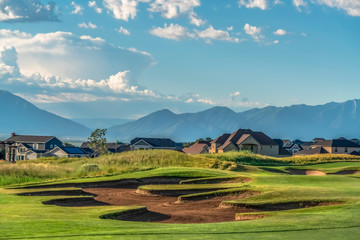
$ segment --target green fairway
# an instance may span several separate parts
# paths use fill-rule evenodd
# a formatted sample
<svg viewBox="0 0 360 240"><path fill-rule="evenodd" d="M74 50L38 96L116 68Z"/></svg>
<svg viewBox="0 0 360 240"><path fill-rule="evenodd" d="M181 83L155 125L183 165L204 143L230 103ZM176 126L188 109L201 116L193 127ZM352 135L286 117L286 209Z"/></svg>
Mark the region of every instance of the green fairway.
<svg viewBox="0 0 360 240"><path fill-rule="evenodd" d="M131 170L122 174L102 175L91 175L84 177L62 174L49 178L38 177L34 182L24 182L20 185L8 185L0 190L0 239L358 239L360 232L360 179L357 174L313 176L301 175L289 175L286 170L290 167L296 169L317 170L329 173L360 168L360 161L332 160L317 164L309 162L302 164L289 163L275 166L272 161L268 166L243 166L239 163L235 168L222 170L211 162L216 156L210 158L209 162L205 164L205 157L196 157L200 162L190 164L188 157L174 155L178 160L166 160L165 167L152 167L152 169ZM200 198L204 199L231 195L232 199L224 200L222 204L230 207L258 208L259 212L240 212L236 215L237 219L252 219L254 220L198 224L159 223L122 221L102 218L119 214L124 211L142 208L144 206L117 206L113 205L95 206L67 207L52 205L45 205L41 202L56 199L79 198L76 194L72 196L61 194L73 191L81 191L81 184L87 183L133 179L142 184L152 177L173 177L182 178L181 184L147 184L137 187L142 191L148 191L153 193L177 191L201 191L197 193L188 193L178 197L183 201L196 201ZM52 168L60 169L69 168L69 163L57 163L51 160ZM38 193L51 191L51 195L35 196L19 196L18 193ZM20 188L18 187L47 185L47 188ZM73 165L78 166L82 164L75 161L69 161ZM123 159L125 156L118 156L114 159ZM1 178L15 177L9 174ZM102 160L95 160L100 166ZM166 153L166 157L171 157L171 153ZM109 155L107 162L113 161ZM161 160L155 164L162 166ZM84 198L93 198L90 196L80 196ZM219 161L216 165L223 165ZM231 162L229 159L222 161Z"/></svg>

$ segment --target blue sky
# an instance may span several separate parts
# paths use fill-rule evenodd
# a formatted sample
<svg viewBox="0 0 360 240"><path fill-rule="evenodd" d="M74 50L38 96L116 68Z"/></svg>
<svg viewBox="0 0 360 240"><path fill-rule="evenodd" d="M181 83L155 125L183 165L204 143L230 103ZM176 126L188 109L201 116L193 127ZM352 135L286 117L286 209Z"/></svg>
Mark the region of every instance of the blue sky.
<svg viewBox="0 0 360 240"><path fill-rule="evenodd" d="M267 0L137 0L54 1L50 3L39 0L2 0L0 4L0 89L8 90L25 98L42 108L66 117L80 117L93 118L102 117L135 118L166 107L175 112L200 111L216 105L228 106L236 111L271 105L282 106L302 103L313 105L359 98L360 80L360 0L295 0L291 1Z"/></svg>

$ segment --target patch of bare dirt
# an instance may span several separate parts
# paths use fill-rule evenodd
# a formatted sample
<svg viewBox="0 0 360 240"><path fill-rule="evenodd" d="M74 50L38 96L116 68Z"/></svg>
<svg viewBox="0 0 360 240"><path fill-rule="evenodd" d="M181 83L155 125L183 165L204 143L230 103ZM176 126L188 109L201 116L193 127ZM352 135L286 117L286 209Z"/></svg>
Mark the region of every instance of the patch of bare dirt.
<svg viewBox="0 0 360 240"><path fill-rule="evenodd" d="M24 189L28 189L51 188L63 188L68 187L89 188L118 188L135 189L142 185L146 185L169 184L179 184L183 180L189 179L190 178L185 178L163 177L149 177L147 178L137 179L133 178L108 181L96 182L74 183L57 184L23 187Z"/></svg>
<svg viewBox="0 0 360 240"><path fill-rule="evenodd" d="M313 170L297 169L285 169L292 175L306 175L319 176L323 176L327 174L321 171Z"/></svg>
<svg viewBox="0 0 360 240"><path fill-rule="evenodd" d="M145 206L150 213L146 213L142 219L141 215L143 214L136 214L135 218L129 217L126 219L141 219L146 222L154 217L152 221L164 223L209 223L234 221L237 210L233 209L222 209L218 207L222 201L239 199L241 197L232 196L220 197L207 200L197 201L193 201L177 203L177 197L156 195L143 195L137 194L135 190L129 189L90 188L83 190L96 195L95 200L107 203L113 205L117 205L121 206L132 205ZM162 219L158 219L153 216L160 216L165 217Z"/></svg>
<svg viewBox="0 0 360 240"><path fill-rule="evenodd" d="M265 214L238 214L235 216L235 220L238 221L243 221L254 220L262 218L269 216Z"/></svg>

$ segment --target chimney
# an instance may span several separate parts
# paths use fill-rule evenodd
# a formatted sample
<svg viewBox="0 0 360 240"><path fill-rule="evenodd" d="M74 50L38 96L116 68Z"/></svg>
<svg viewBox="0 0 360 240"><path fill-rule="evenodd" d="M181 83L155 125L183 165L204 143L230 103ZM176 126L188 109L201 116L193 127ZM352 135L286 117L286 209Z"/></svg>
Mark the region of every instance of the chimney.
<svg viewBox="0 0 360 240"><path fill-rule="evenodd" d="M11 133L11 137L14 137L16 135L13 131L13 133Z"/></svg>

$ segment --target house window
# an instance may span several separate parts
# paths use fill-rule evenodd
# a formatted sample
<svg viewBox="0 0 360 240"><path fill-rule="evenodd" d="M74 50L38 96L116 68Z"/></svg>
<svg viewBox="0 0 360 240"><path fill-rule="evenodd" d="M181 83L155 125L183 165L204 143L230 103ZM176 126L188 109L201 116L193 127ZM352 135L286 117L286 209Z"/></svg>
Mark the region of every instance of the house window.
<svg viewBox="0 0 360 240"><path fill-rule="evenodd" d="M50 146L51 149L55 147L54 146L52 143Z"/></svg>
<svg viewBox="0 0 360 240"><path fill-rule="evenodd" d="M344 152L345 150L346 154L348 152L348 148L345 148Z"/></svg>
<svg viewBox="0 0 360 240"><path fill-rule="evenodd" d="M336 147L334 151L337 152L338 152L338 148Z"/></svg>
<svg viewBox="0 0 360 240"><path fill-rule="evenodd" d="M270 151L272 149L272 145L270 145Z"/></svg>

